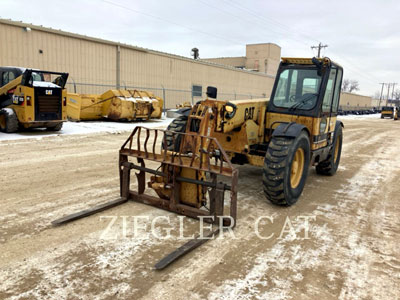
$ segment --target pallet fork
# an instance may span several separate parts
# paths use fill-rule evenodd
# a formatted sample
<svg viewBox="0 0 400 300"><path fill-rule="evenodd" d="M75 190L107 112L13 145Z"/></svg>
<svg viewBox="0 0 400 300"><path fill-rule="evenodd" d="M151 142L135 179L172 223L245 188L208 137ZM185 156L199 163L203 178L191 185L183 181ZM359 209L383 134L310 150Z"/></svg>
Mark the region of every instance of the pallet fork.
<svg viewBox="0 0 400 300"><path fill-rule="evenodd" d="M119 150L120 194L120 198L110 202L79 212L63 217L51 223L56 226L89 216L124 203L130 200L150 205L193 218L208 216L204 221L218 225L221 217L225 226L234 227L236 223L238 170L234 168L224 150L215 138L201 135L197 133L180 133L164 130L147 128L137 126ZM155 265L155 269L163 269L170 264L187 253L204 243L219 232L220 227L207 234L204 238L196 237L166 256ZM173 145L180 140L180 150L175 152L167 149L167 136L172 137ZM131 170L136 170L137 191L131 190L130 185ZM155 191L158 197L146 193L146 173L151 174L148 184L151 191ZM146 167L146 161L162 164L157 170ZM224 201L225 191L230 191L230 201ZM229 184L219 181L220 176L230 180Z"/></svg>

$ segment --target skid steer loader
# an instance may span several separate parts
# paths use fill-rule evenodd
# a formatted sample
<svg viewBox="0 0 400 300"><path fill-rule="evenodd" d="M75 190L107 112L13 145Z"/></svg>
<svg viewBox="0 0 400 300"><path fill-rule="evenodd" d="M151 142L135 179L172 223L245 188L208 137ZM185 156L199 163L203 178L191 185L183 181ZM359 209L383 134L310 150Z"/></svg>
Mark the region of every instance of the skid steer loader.
<svg viewBox="0 0 400 300"><path fill-rule="evenodd" d="M389 118L394 118L395 110L395 108L391 106L384 106L383 108L382 106L381 115L381 119L388 117Z"/></svg>
<svg viewBox="0 0 400 300"><path fill-rule="evenodd" d="M341 83L343 75L343 68L327 58L282 58L275 81L270 100L260 99L229 101L216 100L218 90L210 86L207 90L207 99L199 102L171 123L167 130L151 129L137 126L121 148L119 161L121 198L97 207L56 220L52 224L57 225L95 213L130 200L152 205L174 212L206 221L218 225L216 230L209 232L211 236L225 227L233 228L236 223L238 171L233 164L249 164L263 167L262 183L265 195L272 203L285 206L294 204L299 198L303 190L310 165L315 165L317 173L323 175L333 175L337 170L341 156L343 124L337 120ZM156 269L162 269L184 254L205 242L204 238L195 238L167 256L155 265ZM130 190L130 178L131 170L136 170L137 190ZM229 192L230 198L225 202L224 193Z"/></svg>
<svg viewBox="0 0 400 300"><path fill-rule="evenodd" d="M49 130L57 131L61 130L63 123L67 119L66 108L66 89L64 88L68 77L68 73L51 72L40 70L27 69L18 67L0 67L0 131L7 133L12 133L17 131L22 128L45 128Z"/></svg>

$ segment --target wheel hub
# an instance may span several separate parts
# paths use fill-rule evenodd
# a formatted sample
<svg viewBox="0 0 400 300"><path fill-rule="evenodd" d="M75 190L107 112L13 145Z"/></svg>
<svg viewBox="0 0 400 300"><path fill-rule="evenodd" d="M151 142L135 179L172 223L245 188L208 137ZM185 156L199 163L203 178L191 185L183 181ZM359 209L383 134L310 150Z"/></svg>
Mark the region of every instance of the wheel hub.
<svg viewBox="0 0 400 300"><path fill-rule="evenodd" d="M334 161L336 164L338 157L339 151L340 141L341 140L337 139L334 152Z"/></svg>
<svg viewBox="0 0 400 300"><path fill-rule="evenodd" d="M291 185L292 188L296 188L300 183L301 179L304 168L305 157L303 148L298 148L295 154L292 162L290 179Z"/></svg>

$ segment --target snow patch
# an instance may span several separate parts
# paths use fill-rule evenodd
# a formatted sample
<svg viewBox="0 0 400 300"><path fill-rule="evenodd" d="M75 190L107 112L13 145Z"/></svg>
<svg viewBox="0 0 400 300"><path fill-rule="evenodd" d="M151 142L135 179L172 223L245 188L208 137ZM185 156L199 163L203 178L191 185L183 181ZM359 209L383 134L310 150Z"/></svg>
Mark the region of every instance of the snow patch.
<svg viewBox="0 0 400 300"><path fill-rule="evenodd" d="M100 121L76 122L65 122L62 129L57 132L46 131L45 129L33 129L29 131L13 133L9 134L5 133L0 133L0 141L4 141L22 139L41 139L47 137L61 136L64 135L79 134L108 133L119 133L131 131L137 126L141 126L149 128L165 128L174 119L170 118L165 118L165 119L146 121L148 122L122 122Z"/></svg>

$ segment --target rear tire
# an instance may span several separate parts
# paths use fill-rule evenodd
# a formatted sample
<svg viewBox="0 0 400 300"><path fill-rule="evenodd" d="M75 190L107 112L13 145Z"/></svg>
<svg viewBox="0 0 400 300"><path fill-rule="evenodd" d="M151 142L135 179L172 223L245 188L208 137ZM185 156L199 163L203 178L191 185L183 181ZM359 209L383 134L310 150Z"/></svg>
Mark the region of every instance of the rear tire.
<svg viewBox="0 0 400 300"><path fill-rule="evenodd" d="M326 175L331 176L335 174L338 168L340 162L342 147L342 143L343 135L342 128L343 127L339 126L335 139L331 152L328 157L325 161L319 163L316 167L316 172L321 175Z"/></svg>
<svg viewBox="0 0 400 300"><path fill-rule="evenodd" d="M176 118L168 125L167 130L180 133L184 133L186 129L187 120L188 120L186 116L178 116L180 117ZM166 132L165 135L167 147L167 150L174 151L176 152L180 150L180 146L182 137L181 135L175 135L175 144L174 146L173 134L169 132ZM164 144L163 147L164 149Z"/></svg>
<svg viewBox="0 0 400 300"><path fill-rule="evenodd" d="M10 108L4 108L0 110L0 129L2 132L9 133L13 133L17 131L18 131L19 125L18 118L14 110Z"/></svg>
<svg viewBox="0 0 400 300"><path fill-rule="evenodd" d="M46 130L49 131L59 131L61 130L63 126L63 122L62 122L60 123L59 123L55 126L51 127L47 127Z"/></svg>
<svg viewBox="0 0 400 300"><path fill-rule="evenodd" d="M307 133L303 131L297 138L281 137L273 137L270 142L264 161L263 178L264 193L268 200L274 204L284 206L289 206L295 203L298 199L303 191L308 173L308 169L310 161L310 142Z"/></svg>

